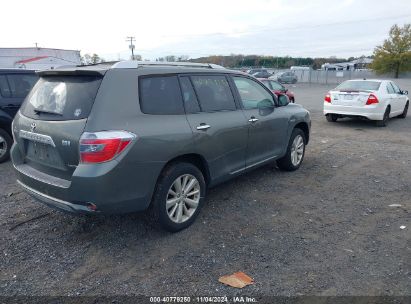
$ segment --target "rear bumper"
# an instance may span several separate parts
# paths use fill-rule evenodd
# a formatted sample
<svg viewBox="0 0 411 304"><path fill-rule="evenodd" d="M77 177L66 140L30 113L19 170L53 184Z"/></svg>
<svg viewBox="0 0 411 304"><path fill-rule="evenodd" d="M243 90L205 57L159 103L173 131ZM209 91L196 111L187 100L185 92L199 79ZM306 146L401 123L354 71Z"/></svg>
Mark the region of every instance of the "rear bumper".
<svg viewBox="0 0 411 304"><path fill-rule="evenodd" d="M17 179L18 184L31 196L38 201L47 205L52 208L71 213L92 213L97 212L91 210L85 205L72 204L72 203L55 198L35 190L24 184Z"/></svg>
<svg viewBox="0 0 411 304"><path fill-rule="evenodd" d="M130 163L116 160L98 165L78 165L69 181L39 171L24 163L19 150L15 143L12 148L11 155L18 182L24 190L37 200L53 208L72 213L97 213L114 214L134 212L147 209L150 203L156 182L164 164L159 162L147 163ZM89 209L90 204L96 205L95 210Z"/></svg>
<svg viewBox="0 0 411 304"><path fill-rule="evenodd" d="M384 115L385 109L381 104L365 106L351 106L335 105L328 103L324 102L324 115L331 114L336 114L346 116L363 117L372 120L382 120Z"/></svg>

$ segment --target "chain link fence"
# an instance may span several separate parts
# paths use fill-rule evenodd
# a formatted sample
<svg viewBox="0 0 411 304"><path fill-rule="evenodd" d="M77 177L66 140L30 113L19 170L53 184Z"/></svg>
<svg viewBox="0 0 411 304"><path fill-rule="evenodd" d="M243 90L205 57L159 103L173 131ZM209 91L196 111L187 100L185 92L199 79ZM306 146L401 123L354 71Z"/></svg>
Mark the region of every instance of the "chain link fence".
<svg viewBox="0 0 411 304"><path fill-rule="evenodd" d="M328 84L339 84L346 80L355 79L376 79L374 78L383 79L394 79L394 74L377 75L371 70L338 70L340 71L332 70L291 70L298 78L298 82L305 83ZM273 74L279 72L289 72L291 69L273 69L267 68L267 71ZM401 73L399 78L411 79L411 72L406 73Z"/></svg>

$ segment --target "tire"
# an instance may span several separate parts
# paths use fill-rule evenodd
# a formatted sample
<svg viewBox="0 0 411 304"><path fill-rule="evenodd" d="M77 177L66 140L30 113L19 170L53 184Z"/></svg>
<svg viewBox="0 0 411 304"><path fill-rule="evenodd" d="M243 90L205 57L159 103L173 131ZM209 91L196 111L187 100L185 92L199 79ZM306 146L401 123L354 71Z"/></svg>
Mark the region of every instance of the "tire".
<svg viewBox="0 0 411 304"><path fill-rule="evenodd" d="M326 116L326 120L329 122L336 122L338 118L339 117L335 114L327 114Z"/></svg>
<svg viewBox="0 0 411 304"><path fill-rule="evenodd" d="M277 164L280 169L284 171L294 171L298 169L301 165L303 161L305 153L306 138L304 133L300 128L295 128L292 133L288 144L287 149L285 156L278 160L277 159ZM296 152L299 158L295 161L293 154ZM296 149L302 143L302 148L299 153Z"/></svg>
<svg viewBox="0 0 411 304"><path fill-rule="evenodd" d="M402 119L406 118L409 106L409 101L407 101L406 106L405 104L404 110L402 114L398 116L398 118L402 118Z"/></svg>
<svg viewBox="0 0 411 304"><path fill-rule="evenodd" d="M8 160L10 156L10 151L13 141L9 134L4 130L2 129L0 129L0 163L2 163Z"/></svg>
<svg viewBox="0 0 411 304"><path fill-rule="evenodd" d="M192 224L198 215L202 207L206 191L206 186L203 174L197 167L190 163L179 162L168 165L163 171L159 179L150 208L155 221L164 229L171 232L176 232L186 228ZM198 193L186 197L187 193L183 194L182 191L177 191L177 180L180 180L180 185L184 183L186 177L187 179L186 186L189 186L190 182L193 181L193 188L189 190L189 194L198 190ZM189 201L184 200L185 196ZM167 200L169 203L167 207Z"/></svg>
<svg viewBox="0 0 411 304"><path fill-rule="evenodd" d="M388 119L389 121L390 107L388 106L385 111L384 114L383 119L381 120L376 121L376 125L379 127L386 127L387 125Z"/></svg>

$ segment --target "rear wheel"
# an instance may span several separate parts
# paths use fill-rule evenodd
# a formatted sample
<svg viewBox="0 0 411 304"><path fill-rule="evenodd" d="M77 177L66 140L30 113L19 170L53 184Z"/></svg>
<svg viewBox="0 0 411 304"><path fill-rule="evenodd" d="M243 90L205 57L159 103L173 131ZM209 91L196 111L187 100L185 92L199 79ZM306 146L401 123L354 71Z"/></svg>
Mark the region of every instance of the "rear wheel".
<svg viewBox="0 0 411 304"><path fill-rule="evenodd" d="M8 133L5 130L1 129L0 130L0 163L4 162L9 159L11 146L12 146L12 139Z"/></svg>
<svg viewBox="0 0 411 304"><path fill-rule="evenodd" d="M379 127L386 127L387 123L389 119L390 111L390 107L387 107L385 112L384 113L383 119L381 120L376 121L376 125Z"/></svg>
<svg viewBox="0 0 411 304"><path fill-rule="evenodd" d="M204 178L200 170L195 166L190 163L184 163L180 162L169 165L163 172L157 185L151 207L153 215L156 221L167 231L176 232L186 228L192 224L199 212L203 203L206 189Z"/></svg>
<svg viewBox="0 0 411 304"><path fill-rule="evenodd" d="M335 114L327 114L326 117L327 121L330 122L336 122L338 118L339 117Z"/></svg>
<svg viewBox="0 0 411 304"><path fill-rule="evenodd" d="M409 102L408 100L405 106L404 110L402 114L397 117L401 118L406 118L409 106Z"/></svg>
<svg viewBox="0 0 411 304"><path fill-rule="evenodd" d="M298 169L301 165L304 157L305 151L305 145L306 141L304 132L301 129L297 128L293 130L293 131L288 144L286 155L282 159L277 160L277 164L280 169L286 171L294 171Z"/></svg>

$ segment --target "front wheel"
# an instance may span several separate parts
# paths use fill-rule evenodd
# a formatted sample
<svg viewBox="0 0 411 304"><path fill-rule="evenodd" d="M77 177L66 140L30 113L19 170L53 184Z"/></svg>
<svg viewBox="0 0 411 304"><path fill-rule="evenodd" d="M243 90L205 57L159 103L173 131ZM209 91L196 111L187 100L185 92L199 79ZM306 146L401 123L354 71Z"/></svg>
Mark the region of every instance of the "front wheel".
<svg viewBox="0 0 411 304"><path fill-rule="evenodd" d="M409 106L409 101L407 101L406 105L405 105L403 113L397 117L404 119L405 118L406 118Z"/></svg>
<svg viewBox="0 0 411 304"><path fill-rule="evenodd" d="M206 190L205 180L203 174L197 167L190 163L179 162L170 165L164 169L157 185L151 207L154 218L165 230L172 232L176 232L186 228L192 224L197 216L202 206Z"/></svg>
<svg viewBox="0 0 411 304"><path fill-rule="evenodd" d="M290 138L289 142L285 156L278 160L277 159L277 164L280 169L286 171L294 171L298 169L301 165L305 154L305 148L306 140L304 132L299 128L294 129Z"/></svg>
<svg viewBox="0 0 411 304"><path fill-rule="evenodd" d="M2 163L9 159L11 146L13 141L9 134L4 130L2 129L0 129L0 163Z"/></svg>

